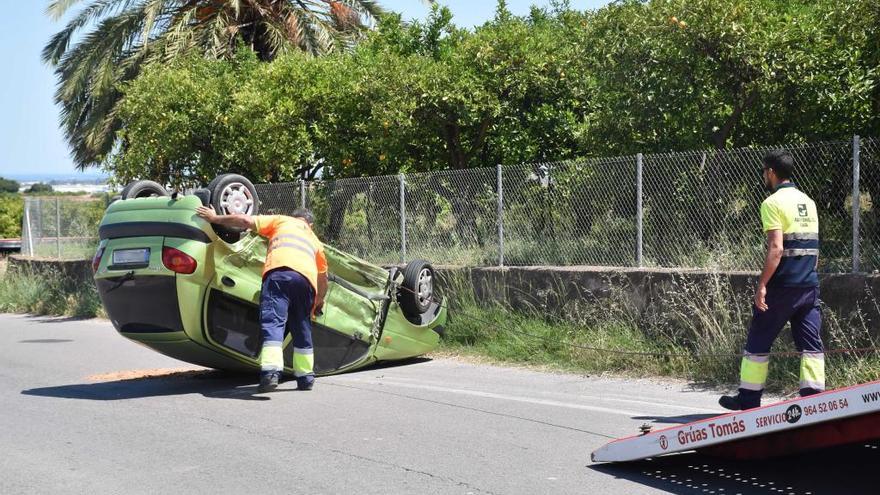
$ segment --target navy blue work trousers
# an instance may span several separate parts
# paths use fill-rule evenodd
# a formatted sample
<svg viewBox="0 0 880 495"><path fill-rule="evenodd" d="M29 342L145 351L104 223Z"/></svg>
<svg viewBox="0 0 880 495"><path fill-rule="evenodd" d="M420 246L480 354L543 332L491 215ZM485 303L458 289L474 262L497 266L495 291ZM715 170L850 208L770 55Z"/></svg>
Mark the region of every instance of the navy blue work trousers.
<svg viewBox="0 0 880 495"><path fill-rule="evenodd" d="M821 337L821 313L819 303L819 287L800 288L768 287L765 299L768 309L762 312L753 306L753 316L749 331L745 350L751 354L760 354L769 352L773 343L786 323L790 321L793 340L799 352L822 352L823 348Z"/></svg>
<svg viewBox="0 0 880 495"><path fill-rule="evenodd" d="M773 343L786 323L790 323L794 342L797 349L801 354L801 369L800 394L804 396L823 391L825 387L824 356L821 335L821 315L818 287L795 288L775 287L768 287L765 299L768 309L762 312L753 306L753 318L749 329L741 371L740 397L744 404L754 408L759 404L767 377L770 351Z"/></svg>
<svg viewBox="0 0 880 495"><path fill-rule="evenodd" d="M313 307L315 294L310 282L302 275L294 270L281 268L268 272L263 279L260 305L261 319L261 332L263 340L263 349L261 357L261 368L265 371L280 371L281 348L286 331L292 333L294 352L293 366L296 377L313 376L313 346L311 330L311 312Z"/></svg>

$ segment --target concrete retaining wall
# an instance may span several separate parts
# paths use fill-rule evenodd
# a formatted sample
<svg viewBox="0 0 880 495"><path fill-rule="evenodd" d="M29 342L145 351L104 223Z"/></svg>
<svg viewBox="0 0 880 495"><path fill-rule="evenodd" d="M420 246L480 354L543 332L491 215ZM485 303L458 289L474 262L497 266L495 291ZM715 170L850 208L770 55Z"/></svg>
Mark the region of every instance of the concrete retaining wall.
<svg viewBox="0 0 880 495"><path fill-rule="evenodd" d="M692 298L720 290L740 306L748 308L758 277L758 272L710 272L698 270L644 269L576 266L560 267L551 266L467 268L448 266L437 266L440 280L455 278L459 284L463 280L473 288L475 296L481 302L501 302L515 309L528 309L555 313L570 311L580 302L589 302L604 298L626 298L623 303L644 315L662 310L670 292L685 287ZM827 308L845 320L858 312L874 335L880 335L880 303L874 298L880 291L880 274L823 274L820 278L822 299ZM9 272L25 269L25 273L53 271L62 273L72 284L92 282L90 260L59 261L53 260L40 260L11 256L9 260Z"/></svg>
<svg viewBox="0 0 880 495"><path fill-rule="evenodd" d="M91 260L54 260L30 258L17 255L13 255L8 258L8 264L7 271L11 274L19 273L30 274L60 274L60 277L69 288L74 288L86 284L93 284L93 274L91 268Z"/></svg>
<svg viewBox="0 0 880 495"><path fill-rule="evenodd" d="M686 298L713 298L712 304L733 303L749 310L759 272L710 272L697 270L647 269L601 267L537 267L474 268L438 267L439 277L465 277L473 287L477 300L502 302L516 309L528 309L566 314L577 309L577 302L593 302L602 298L626 298L622 303L640 313L637 318L664 310L671 291L687 292ZM821 298L827 310L835 313L839 319L848 320L858 313L874 335L880 335L880 303L874 298L880 288L880 276L871 274L822 274L820 278Z"/></svg>

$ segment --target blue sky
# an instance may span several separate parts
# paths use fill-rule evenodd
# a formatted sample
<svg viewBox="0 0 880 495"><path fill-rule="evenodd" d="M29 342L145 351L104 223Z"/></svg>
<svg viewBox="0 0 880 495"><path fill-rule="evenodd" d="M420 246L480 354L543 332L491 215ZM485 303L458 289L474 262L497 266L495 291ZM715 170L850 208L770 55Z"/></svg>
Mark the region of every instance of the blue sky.
<svg viewBox="0 0 880 495"><path fill-rule="evenodd" d="M44 13L47 0L8 1L0 20L0 57L7 71L0 79L0 108L4 114L0 122L0 175L71 174L74 170L67 146L58 127L58 111L53 102L55 79L51 69L41 62L40 53L43 46L52 34L61 29L62 24L53 22ZM494 0L442 0L454 13L454 21L458 26L470 27L481 24L493 16L496 5ZM405 19L423 19L430 10L421 0L384 0L381 4L390 10L401 12ZM507 0L510 10L517 14L527 14L531 5L549 6L550 0ZM597 0L572 0L570 5L579 9L596 8L608 2Z"/></svg>

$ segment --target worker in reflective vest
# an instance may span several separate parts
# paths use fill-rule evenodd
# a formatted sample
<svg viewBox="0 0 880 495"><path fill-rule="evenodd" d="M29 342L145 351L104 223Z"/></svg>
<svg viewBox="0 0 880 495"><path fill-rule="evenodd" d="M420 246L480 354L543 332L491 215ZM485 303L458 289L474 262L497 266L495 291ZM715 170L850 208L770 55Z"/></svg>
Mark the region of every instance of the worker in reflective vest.
<svg viewBox="0 0 880 495"><path fill-rule="evenodd" d="M800 369L800 395L805 396L824 391L825 379L823 345L820 334L821 322L817 268L819 248L819 222L815 203L791 181L794 160L788 151L777 150L765 154L762 174L765 186L772 193L762 204L760 210L763 227L767 241L767 253L754 298L753 315L741 364L740 383L738 395L721 397L718 404L730 410L742 410L759 407L768 372L770 347L787 321L790 322L795 344L801 354Z"/></svg>
<svg viewBox="0 0 880 495"><path fill-rule="evenodd" d="M327 287L327 263L323 246L311 229L315 219L310 211L302 209L296 210L291 216L275 215L252 216L243 214L217 215L212 208L198 207L197 214L212 223L252 230L269 240L266 259L264 264L262 288L260 302L261 330L263 341L259 360L261 368L258 392L267 392L277 388L284 362L282 349L285 330L291 331L293 341L293 368L299 390L311 390L314 383L314 358L311 331L311 317L322 309Z"/></svg>

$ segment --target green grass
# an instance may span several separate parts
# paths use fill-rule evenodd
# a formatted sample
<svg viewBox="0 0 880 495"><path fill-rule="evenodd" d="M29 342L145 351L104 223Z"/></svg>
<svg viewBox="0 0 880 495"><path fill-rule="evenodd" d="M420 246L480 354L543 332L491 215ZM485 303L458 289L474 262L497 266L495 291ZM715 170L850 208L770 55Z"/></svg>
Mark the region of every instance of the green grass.
<svg viewBox="0 0 880 495"><path fill-rule="evenodd" d="M601 298L585 293L551 314L540 308L513 310L502 304L480 305L464 277L453 277L446 281L450 304L450 318L441 352L472 356L506 364L520 364L587 374L607 373L634 377L665 376L685 379L699 386L736 388L740 357L751 316L750 294L735 294L723 276L713 276L699 283L677 280L660 295L660 300L641 311L628 305L623 284ZM871 347L880 345L876 336L872 336L860 311L843 317L825 308L823 338L827 349ZM880 355L876 353L858 354L828 354L826 366L828 386L837 388L880 378ZM774 392L795 392L799 381L799 356L773 356L767 390ZM795 351L790 331L786 327L775 343L773 351Z"/></svg>
<svg viewBox="0 0 880 495"><path fill-rule="evenodd" d="M514 312L498 306L492 307L466 306L453 309L442 349L455 353L475 355L492 359L500 362L541 366L568 371L594 373L671 375L679 368L678 360L662 358L647 359L643 356L600 352L595 352L592 348L610 348L649 353L678 352L682 350L667 342L653 342L635 328L621 322L607 321L588 326L562 321L551 321L537 316Z"/></svg>
<svg viewBox="0 0 880 495"><path fill-rule="evenodd" d="M93 284L84 284L73 286L58 273L49 271L43 272L19 271L13 272L7 270L0 275L0 312L23 313L79 317L87 317L104 316L103 309L97 292Z"/></svg>

